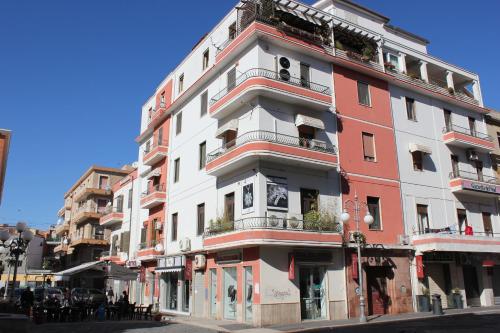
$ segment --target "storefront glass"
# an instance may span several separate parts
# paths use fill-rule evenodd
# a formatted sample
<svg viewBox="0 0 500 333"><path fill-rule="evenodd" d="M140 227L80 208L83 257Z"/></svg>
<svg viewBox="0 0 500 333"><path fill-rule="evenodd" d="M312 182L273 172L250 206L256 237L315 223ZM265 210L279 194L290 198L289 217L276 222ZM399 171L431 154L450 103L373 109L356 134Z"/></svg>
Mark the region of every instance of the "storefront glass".
<svg viewBox="0 0 500 333"><path fill-rule="evenodd" d="M191 281L187 280L185 280L184 283L184 289L183 302L183 306L182 308L184 312L189 312L190 308L189 306L190 296Z"/></svg>
<svg viewBox="0 0 500 333"><path fill-rule="evenodd" d="M253 317L253 311L252 307L253 303L253 278L252 267L246 267L244 268L245 272L245 277L244 302L245 319L247 322L251 322Z"/></svg>
<svg viewBox="0 0 500 333"><path fill-rule="evenodd" d="M224 269L224 289L223 291L224 295L223 299L224 311L224 319L232 320L236 319L237 292L237 272L236 267L229 267Z"/></svg>
<svg viewBox="0 0 500 333"><path fill-rule="evenodd" d="M216 306L217 282L217 274L216 269L210 269L210 283L211 281L210 288L210 312L212 317L215 318L216 316Z"/></svg>
<svg viewBox="0 0 500 333"><path fill-rule="evenodd" d="M166 274L165 273L166 293L166 302L165 302L167 309L172 310L177 310L178 288L178 273L176 272L171 272Z"/></svg>
<svg viewBox="0 0 500 333"><path fill-rule="evenodd" d="M301 313L302 319L326 319L326 292L325 287L326 283L324 267L302 266L300 269L300 287L301 309Z"/></svg>

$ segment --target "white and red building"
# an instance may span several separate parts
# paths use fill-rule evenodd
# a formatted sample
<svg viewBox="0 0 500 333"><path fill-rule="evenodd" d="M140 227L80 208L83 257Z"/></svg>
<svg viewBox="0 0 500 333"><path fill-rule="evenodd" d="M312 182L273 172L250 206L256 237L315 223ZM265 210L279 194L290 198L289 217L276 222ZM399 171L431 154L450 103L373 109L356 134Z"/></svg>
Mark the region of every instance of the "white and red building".
<svg viewBox="0 0 500 333"><path fill-rule="evenodd" d="M445 295L458 287L468 304L491 305L494 294L489 266L497 265L498 190L488 157L493 142L485 133L484 114L491 112L483 106L478 76L427 54L427 40L389 24L389 18L346 0L320 1L311 6L293 0L255 0L238 3L162 82L142 108L137 175L139 190L134 192L138 207L136 223L132 223L128 265L139 268L143 302L156 302L162 312L247 322L259 326L313 319L341 319L358 315L358 277L363 273L368 315L414 311L423 287ZM361 225L368 246L362 251L363 272L358 272L350 235L356 226L353 221L343 226L338 218L347 201L356 195L366 204L375 221L371 226ZM467 283L477 278L477 286Z"/></svg>

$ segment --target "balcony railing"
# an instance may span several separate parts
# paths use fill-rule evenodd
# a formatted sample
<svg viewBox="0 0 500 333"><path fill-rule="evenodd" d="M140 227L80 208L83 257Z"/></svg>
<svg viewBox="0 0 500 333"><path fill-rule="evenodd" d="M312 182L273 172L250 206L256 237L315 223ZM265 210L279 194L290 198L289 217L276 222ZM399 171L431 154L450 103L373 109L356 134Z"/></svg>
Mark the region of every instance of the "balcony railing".
<svg viewBox="0 0 500 333"><path fill-rule="evenodd" d="M335 49L335 56L336 56L345 60L353 61L364 66L370 67L371 68L380 72L384 72L384 66L377 62L378 61L370 60L364 60L362 55L356 52L352 51L347 51L336 48Z"/></svg>
<svg viewBox="0 0 500 333"><path fill-rule="evenodd" d="M273 217L252 217L233 221L223 221L220 223L216 223L208 228L204 233L204 237L210 237L225 233L236 231L259 229L284 230L302 232L338 233L342 233L342 225L334 221L312 221Z"/></svg>
<svg viewBox="0 0 500 333"><path fill-rule="evenodd" d="M500 185L500 182L496 177L479 174L474 172L470 172L461 170L455 170L457 171L453 171L449 174L450 179L459 178L467 179L469 180L487 183L491 184Z"/></svg>
<svg viewBox="0 0 500 333"><path fill-rule="evenodd" d="M145 197L153 193L158 192L165 192L165 184L163 183L159 184L157 184L148 186L147 190L142 193L141 196L141 197Z"/></svg>
<svg viewBox="0 0 500 333"><path fill-rule="evenodd" d="M156 240L150 240L152 241L145 242L141 242L139 245L139 250L147 249L148 248L153 248L160 242Z"/></svg>
<svg viewBox="0 0 500 333"><path fill-rule="evenodd" d="M246 133L227 143L215 150L209 153L207 157L207 162L210 162L229 151L242 145L251 142L263 142L261 141L302 148L315 151L336 154L336 148L334 145L328 144L322 141L302 138L268 131L252 131Z"/></svg>
<svg viewBox="0 0 500 333"><path fill-rule="evenodd" d="M449 124L443 128L443 133L454 132L455 132L463 134L492 142L493 138L489 135L475 130L467 127L464 127L453 124Z"/></svg>
<svg viewBox="0 0 500 333"><path fill-rule="evenodd" d="M162 142L157 142L157 141L152 144L152 145L145 147L144 152L143 150L144 155L148 154L156 148L162 146L167 146L167 141L165 140L160 141Z"/></svg>
<svg viewBox="0 0 500 333"><path fill-rule="evenodd" d="M442 228L426 228L423 230L416 230L413 235L425 235L429 234L450 235L460 235L470 237L477 236L500 237L500 233L495 233L492 231L472 231L472 234L468 234L463 230L459 230L453 227L446 227Z"/></svg>
<svg viewBox="0 0 500 333"><path fill-rule="evenodd" d="M103 214L119 213L123 213L123 207L120 207L108 206L103 210Z"/></svg>
<svg viewBox="0 0 500 333"><path fill-rule="evenodd" d="M221 99L225 96L231 91L243 83L247 80L253 78L260 77L282 82L292 85L304 88L320 93L328 95L332 94L329 87L316 83L287 75L280 75L280 73L271 70L260 68L254 68L248 70L239 76L233 84L227 86L212 97L210 101L210 105L212 105Z"/></svg>
<svg viewBox="0 0 500 333"><path fill-rule="evenodd" d="M86 236L82 235L78 235L72 238L71 241L73 242L81 240L93 239L96 240L105 240L105 236L102 234L93 234L95 235Z"/></svg>
<svg viewBox="0 0 500 333"><path fill-rule="evenodd" d="M151 112L148 116L148 123L149 123L154 119L155 119L157 115L161 113L162 110L165 110L166 104L165 106L165 102L160 102L158 106L158 107L153 108Z"/></svg>

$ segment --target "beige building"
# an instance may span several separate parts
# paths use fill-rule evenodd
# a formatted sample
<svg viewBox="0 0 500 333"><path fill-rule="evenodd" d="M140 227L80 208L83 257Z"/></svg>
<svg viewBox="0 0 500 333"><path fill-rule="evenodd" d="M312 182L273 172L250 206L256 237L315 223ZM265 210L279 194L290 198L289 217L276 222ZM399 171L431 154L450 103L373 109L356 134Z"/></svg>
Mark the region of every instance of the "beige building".
<svg viewBox="0 0 500 333"><path fill-rule="evenodd" d="M119 181L130 172L128 165L120 169L95 166L91 166L77 181L64 196L64 205L58 212L59 220L55 230L56 235L60 237L60 244L54 248L56 257L60 258L61 269L65 269L100 259L101 253L109 248L110 230L99 224L99 219L106 213L106 209L112 202L113 197L112 186ZM103 282L93 281L91 276L81 276L71 280L71 287L86 286L100 287Z"/></svg>
<svg viewBox="0 0 500 333"><path fill-rule="evenodd" d="M494 145L494 149L490 153L493 168L496 172L497 179L500 180L500 112L490 112L486 117L487 128L489 136L493 139Z"/></svg>

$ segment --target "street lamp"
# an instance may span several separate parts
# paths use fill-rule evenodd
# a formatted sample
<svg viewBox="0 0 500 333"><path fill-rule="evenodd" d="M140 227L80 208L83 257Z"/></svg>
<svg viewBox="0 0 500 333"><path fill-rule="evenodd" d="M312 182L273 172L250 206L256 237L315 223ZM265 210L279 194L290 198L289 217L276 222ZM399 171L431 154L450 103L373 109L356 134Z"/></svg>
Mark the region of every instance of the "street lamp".
<svg viewBox="0 0 500 333"><path fill-rule="evenodd" d="M1 246L8 249L10 253L10 256L14 258L14 267L13 280L12 285L8 293L8 297L10 301L14 301L14 294L15 284L17 277L17 271L19 259L20 255L25 253L29 243L33 238L33 234L27 227L26 223L22 222L18 222L15 226L19 236L11 238L11 235L7 229L0 230L0 238Z"/></svg>
<svg viewBox="0 0 500 333"><path fill-rule="evenodd" d="M363 289L363 278L362 267L361 248L364 242L362 239L363 238L359 228L360 222L360 214L362 208L366 209L366 214L363 219L364 223L369 226L375 221L369 210L368 205L364 202L359 201L358 197L356 192L354 200L346 200L344 203L344 209L341 215L341 219L343 223L347 223L350 219L350 215L348 212L349 207L354 213L354 220L356 223L356 231L354 234L354 238L356 243L357 251L359 286L359 292L360 322L363 323L367 321L365 313L365 301Z"/></svg>

